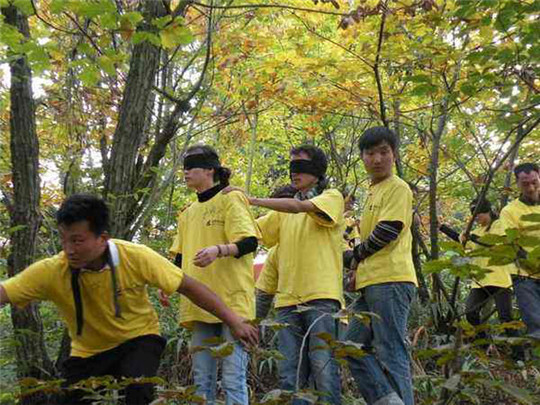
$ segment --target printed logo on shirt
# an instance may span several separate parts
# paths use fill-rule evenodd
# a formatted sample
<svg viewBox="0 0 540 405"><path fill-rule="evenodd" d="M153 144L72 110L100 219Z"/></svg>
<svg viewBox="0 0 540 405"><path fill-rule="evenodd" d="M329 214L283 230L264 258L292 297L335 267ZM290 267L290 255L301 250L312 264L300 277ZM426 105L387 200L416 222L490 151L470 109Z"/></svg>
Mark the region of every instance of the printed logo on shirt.
<svg viewBox="0 0 540 405"><path fill-rule="evenodd" d="M210 206L205 209L203 213L203 220L205 225L210 227L211 226L224 226L225 224L222 211L214 206Z"/></svg>
<svg viewBox="0 0 540 405"><path fill-rule="evenodd" d="M214 219L209 219L205 221L205 225L208 226L223 226L225 225L225 221L224 220Z"/></svg>

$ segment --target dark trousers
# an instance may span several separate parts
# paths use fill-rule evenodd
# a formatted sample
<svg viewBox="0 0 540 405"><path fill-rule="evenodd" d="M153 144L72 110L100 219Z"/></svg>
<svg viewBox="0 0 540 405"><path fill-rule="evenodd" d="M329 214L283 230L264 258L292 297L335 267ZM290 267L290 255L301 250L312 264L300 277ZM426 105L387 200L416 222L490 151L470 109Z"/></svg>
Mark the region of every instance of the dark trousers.
<svg viewBox="0 0 540 405"><path fill-rule="evenodd" d="M482 288L473 288L468 296L466 304L466 317L469 323L474 326L478 326L482 323L481 316L481 311L488 301L490 297L494 298L499 318L501 322L512 322L512 298L510 289L493 286L487 286Z"/></svg>
<svg viewBox="0 0 540 405"><path fill-rule="evenodd" d="M66 381L64 387L66 388L75 383L89 378L109 375L119 379L123 377L129 378L144 377L152 377L156 375L160 362L160 358L166 343L165 339L156 335L146 335L129 340L114 348L87 358L71 357L66 360L63 365L63 377ZM125 403L131 405L147 405L154 399L154 388L152 384L132 384L127 386L123 393L125 397ZM82 399L90 394L82 390L66 389L64 397L64 404L68 405L83 404L90 404L92 400Z"/></svg>

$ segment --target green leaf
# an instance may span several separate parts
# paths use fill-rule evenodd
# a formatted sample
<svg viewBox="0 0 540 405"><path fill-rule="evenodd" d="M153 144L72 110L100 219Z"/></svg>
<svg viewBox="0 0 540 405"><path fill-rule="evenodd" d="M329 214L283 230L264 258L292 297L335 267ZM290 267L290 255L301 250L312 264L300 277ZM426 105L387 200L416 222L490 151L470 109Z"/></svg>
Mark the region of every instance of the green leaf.
<svg viewBox="0 0 540 405"><path fill-rule="evenodd" d="M262 326L268 327L275 331L288 327L290 325L287 323L282 323L270 320L265 320L260 323L261 327Z"/></svg>
<svg viewBox="0 0 540 405"><path fill-rule="evenodd" d="M193 36L188 28L184 26L173 26L168 26L164 29L160 31L161 44L166 48L171 49L181 45L185 45L191 43L193 40Z"/></svg>
<svg viewBox="0 0 540 405"><path fill-rule="evenodd" d="M156 34L146 31L139 31L134 33L132 40L135 45L144 41L147 41L156 46L161 46L161 42L160 37L159 38Z"/></svg>
<svg viewBox="0 0 540 405"><path fill-rule="evenodd" d="M121 16L121 20L125 20L129 22L134 26L135 26L141 21L145 18L143 16L141 13L133 11L134 12L128 12Z"/></svg>
<svg viewBox="0 0 540 405"><path fill-rule="evenodd" d="M536 260L540 259L540 245L536 247L535 247L532 251L528 253L528 258L532 260Z"/></svg>
<svg viewBox="0 0 540 405"><path fill-rule="evenodd" d="M69 0L53 0L50 4L50 12L55 15L63 12L66 10L66 6Z"/></svg>
<svg viewBox="0 0 540 405"><path fill-rule="evenodd" d="M100 79L101 78L100 73L100 72L95 66L91 65L87 65L83 70L79 76L79 77L84 84L88 86L95 86Z"/></svg>
<svg viewBox="0 0 540 405"><path fill-rule="evenodd" d="M518 245L522 247L533 247L533 248L540 245L540 238L530 235L523 235L518 238Z"/></svg>
<svg viewBox="0 0 540 405"><path fill-rule="evenodd" d="M76 1L72 2L68 2L67 8L74 12L78 15L82 17L90 18L94 18L103 14L108 13L116 13L116 8L115 4L111 1L107 0L101 0L96 2Z"/></svg>
<svg viewBox="0 0 540 405"><path fill-rule="evenodd" d="M106 13L101 16L100 17L100 24L103 28L111 30L118 28L119 24L118 23L118 17L116 13Z"/></svg>
<svg viewBox="0 0 540 405"><path fill-rule="evenodd" d="M514 241L518 238L519 234L519 230L518 230L514 228L512 229L507 229L505 230L505 234L507 235L509 242L513 242Z"/></svg>
<svg viewBox="0 0 540 405"><path fill-rule="evenodd" d="M111 58L105 55L101 55L103 56L98 57L98 63L103 70L108 74L111 76L115 76L116 72L114 62Z"/></svg>
<svg viewBox="0 0 540 405"><path fill-rule="evenodd" d="M228 356L232 354L234 350L234 343L232 342L226 342L216 347L210 347L209 350L211 355L215 358L223 358Z"/></svg>
<svg viewBox="0 0 540 405"><path fill-rule="evenodd" d="M528 390L511 385L505 382L501 382L497 387L506 393L512 396L522 404L533 405L537 403L537 399Z"/></svg>
<svg viewBox="0 0 540 405"><path fill-rule="evenodd" d="M538 213L533 213L531 214L523 215L519 218L523 221L532 222L536 222L540 223L540 214Z"/></svg>
<svg viewBox="0 0 540 405"><path fill-rule="evenodd" d="M31 1L29 0L14 0L12 3L15 7L21 11L25 16L29 16L34 14L34 8Z"/></svg>
<svg viewBox="0 0 540 405"><path fill-rule="evenodd" d="M162 29L168 24L172 21L172 17L170 14L163 17L155 18L152 20L152 24L157 27L157 28Z"/></svg>
<svg viewBox="0 0 540 405"><path fill-rule="evenodd" d="M438 260L430 261L425 264L423 268L423 269L426 274L437 273L443 270L445 270L451 267L451 262L447 259L440 259Z"/></svg>
<svg viewBox="0 0 540 405"><path fill-rule="evenodd" d="M414 87L410 93L411 96L428 96L435 93L437 91L437 87L432 84L424 83Z"/></svg>
<svg viewBox="0 0 540 405"><path fill-rule="evenodd" d="M451 391L456 391L458 387L461 380L461 375L459 374L453 374L448 380L447 379L443 385L443 387Z"/></svg>
<svg viewBox="0 0 540 405"><path fill-rule="evenodd" d="M445 250L456 252L460 254L461 255L465 255L465 251L463 246L462 244L455 241L440 241L440 246Z"/></svg>
<svg viewBox="0 0 540 405"><path fill-rule="evenodd" d="M485 243L483 244L493 245L503 243L507 242L506 241L506 237L504 236L492 234L486 234L480 238L480 242Z"/></svg>

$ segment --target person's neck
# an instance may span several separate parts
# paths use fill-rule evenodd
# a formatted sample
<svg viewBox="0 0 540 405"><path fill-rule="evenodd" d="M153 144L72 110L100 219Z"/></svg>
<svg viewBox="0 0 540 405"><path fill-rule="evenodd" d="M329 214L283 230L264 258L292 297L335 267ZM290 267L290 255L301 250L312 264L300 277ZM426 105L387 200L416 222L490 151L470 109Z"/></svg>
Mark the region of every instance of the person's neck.
<svg viewBox="0 0 540 405"><path fill-rule="evenodd" d="M382 182L386 180L392 176L392 173L389 174L383 177L377 177L379 178L372 177L371 180L371 185L373 186Z"/></svg>
<svg viewBox="0 0 540 405"><path fill-rule="evenodd" d="M528 197L521 193L520 200L527 205L536 205L540 204L540 196L537 195L535 199L534 197L530 198Z"/></svg>
<svg viewBox="0 0 540 405"><path fill-rule="evenodd" d="M299 190L302 195L306 195L308 193L316 187L317 183L311 185L306 188L300 189Z"/></svg>
<svg viewBox="0 0 540 405"><path fill-rule="evenodd" d="M199 194L200 194L216 186L217 185L212 182L206 182L202 184L196 187L195 186L195 191Z"/></svg>
<svg viewBox="0 0 540 405"><path fill-rule="evenodd" d="M104 249L101 255L96 259L91 262L87 263L87 265L83 268L90 270L97 271L103 269L107 261L106 256L106 249Z"/></svg>

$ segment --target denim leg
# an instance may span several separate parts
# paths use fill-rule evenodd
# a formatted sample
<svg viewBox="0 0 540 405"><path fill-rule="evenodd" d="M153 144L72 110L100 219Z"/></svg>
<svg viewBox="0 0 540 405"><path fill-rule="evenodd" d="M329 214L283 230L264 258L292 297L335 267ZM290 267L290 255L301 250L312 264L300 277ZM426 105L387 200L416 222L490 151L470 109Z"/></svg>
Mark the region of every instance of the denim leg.
<svg viewBox="0 0 540 405"><path fill-rule="evenodd" d="M234 349L232 354L222 359L222 384L225 395L225 405L249 405L249 397L246 377L248 362L248 353L240 343L235 340L228 326L223 326L223 336L226 341L230 342L234 342Z"/></svg>
<svg viewBox="0 0 540 405"><path fill-rule="evenodd" d="M328 349L320 349L328 345L316 335L323 333L330 334L336 341L338 337L338 329L337 320L331 316L341 308L339 302L332 300L314 300L305 305L314 308L302 313L306 330L311 327L308 338L309 352L309 360L310 368L315 384L315 390L324 394L320 399L324 402L335 405L341 405L341 383L339 371L339 367L333 356L332 351Z"/></svg>
<svg viewBox="0 0 540 405"><path fill-rule="evenodd" d="M209 350L197 350L192 356L192 366L194 382L197 387L197 395L206 398L206 405L214 405L216 397L217 371L217 359L211 356ZM221 335L221 324L211 324L200 322L195 322L192 335L191 344L191 348L204 347L210 346L207 340Z"/></svg>
<svg viewBox="0 0 540 405"><path fill-rule="evenodd" d="M370 311L379 315L380 319L374 318L371 324L373 332L373 345L378 359L389 377L389 381L406 405L414 405L414 399L410 361L407 343L407 323L411 302L416 290L415 286L410 283L388 283L370 286L364 289L367 305Z"/></svg>
<svg viewBox="0 0 540 405"><path fill-rule="evenodd" d="M365 349L368 353L364 356L360 358L347 357L348 363L352 375L363 397L369 405L373 404L378 400L394 392L394 391L373 351L372 341L373 339L373 330L358 319L353 318L345 334L343 340L363 344ZM357 313L370 311L364 296L362 294L352 305L351 310Z"/></svg>
<svg viewBox="0 0 540 405"><path fill-rule="evenodd" d="M518 304L523 320L527 327L528 334L540 339L540 280L533 279L528 277L516 276L518 277L513 277L513 284Z"/></svg>
<svg viewBox="0 0 540 405"><path fill-rule="evenodd" d="M278 348L284 359L279 361L278 365L280 382L280 387L282 390L295 391L297 384L297 369L300 358L299 354L301 349L302 341L304 334L303 322L300 314L296 312L296 306L281 307L277 310L276 319L278 322L288 324L288 326L279 330L277 334L278 336ZM306 367L300 367L299 384L299 389L306 388L308 375ZM307 346L302 355L303 360L307 358ZM304 360L303 365L308 364Z"/></svg>

